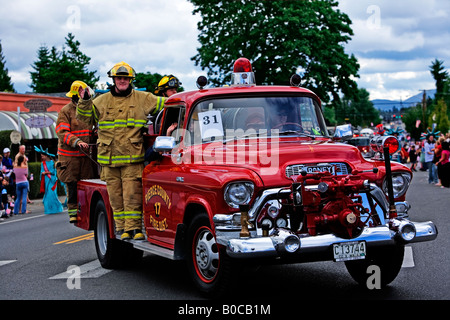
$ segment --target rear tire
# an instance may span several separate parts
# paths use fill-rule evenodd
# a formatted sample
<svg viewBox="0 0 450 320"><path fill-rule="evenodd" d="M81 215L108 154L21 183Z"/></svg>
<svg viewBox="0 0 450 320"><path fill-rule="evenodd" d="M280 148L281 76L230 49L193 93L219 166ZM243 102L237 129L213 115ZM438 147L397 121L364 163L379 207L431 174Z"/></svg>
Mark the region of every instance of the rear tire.
<svg viewBox="0 0 450 320"><path fill-rule="evenodd" d="M367 280L373 275L368 270L370 265L378 266L380 271L380 281L381 287L384 287L392 282L400 272L404 256L404 245L394 245L396 246L382 247L372 249L372 253L368 253L367 259L361 260L349 261L345 262L346 267L352 278L362 286L367 287Z"/></svg>
<svg viewBox="0 0 450 320"><path fill-rule="evenodd" d="M103 268L110 269L114 269L123 267L130 263L135 263L141 259L143 255L143 251L133 248L132 244L117 239L111 238L109 224L108 216L104 202L100 199L96 205L95 211L96 221L94 233L96 250L98 258Z"/></svg>

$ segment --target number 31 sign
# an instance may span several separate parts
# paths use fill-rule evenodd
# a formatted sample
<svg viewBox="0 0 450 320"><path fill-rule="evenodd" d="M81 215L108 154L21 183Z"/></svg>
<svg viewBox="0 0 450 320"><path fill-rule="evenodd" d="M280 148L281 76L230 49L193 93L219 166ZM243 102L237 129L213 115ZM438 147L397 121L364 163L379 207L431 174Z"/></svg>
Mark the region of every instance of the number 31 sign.
<svg viewBox="0 0 450 320"><path fill-rule="evenodd" d="M198 114L202 140L212 137L219 136L224 136L223 129L222 120L220 111L205 111L207 112L202 112Z"/></svg>

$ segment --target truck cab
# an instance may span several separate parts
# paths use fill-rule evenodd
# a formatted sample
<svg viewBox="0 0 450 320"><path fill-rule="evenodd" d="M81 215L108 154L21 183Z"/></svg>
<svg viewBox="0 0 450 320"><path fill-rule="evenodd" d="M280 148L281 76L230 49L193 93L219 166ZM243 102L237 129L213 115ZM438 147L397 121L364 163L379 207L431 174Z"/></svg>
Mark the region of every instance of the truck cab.
<svg viewBox="0 0 450 320"><path fill-rule="evenodd" d="M205 78L198 78L199 90L175 94L166 101L165 108L157 118L148 137L151 157L143 172L143 229L147 239L140 241L115 239L114 222L105 185L101 180L83 180L78 183L79 218L78 227L95 231L95 240L98 257L104 268L113 268L126 260L134 259L146 251L174 260L185 260L194 283L203 293L220 295L226 291L233 276L233 266L243 263L285 263L316 261L343 261L351 275L361 285L366 284L368 266L375 264L381 267L383 286L393 281L400 270L405 244L436 239L437 227L431 222L410 222L407 211L410 207L405 198L413 174L406 166L389 161L389 150L396 151L399 143L393 136L379 136L370 143L376 157L365 159L357 148L337 141L328 135L319 98L311 91L301 87L293 79L292 86L255 86L251 64L246 58L236 60L231 86L216 88L205 88ZM168 136L167 128L177 122L177 129Z"/></svg>

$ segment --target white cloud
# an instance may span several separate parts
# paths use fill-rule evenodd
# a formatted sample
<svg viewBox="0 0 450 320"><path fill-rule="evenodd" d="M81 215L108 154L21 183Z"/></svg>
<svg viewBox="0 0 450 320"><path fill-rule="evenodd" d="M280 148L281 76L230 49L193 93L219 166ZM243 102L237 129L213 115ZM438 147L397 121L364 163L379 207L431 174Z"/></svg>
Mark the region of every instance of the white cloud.
<svg viewBox="0 0 450 320"><path fill-rule="evenodd" d="M29 91L31 65L37 60L37 51L41 45L62 47L68 32L72 32L81 44L80 50L91 58L90 70L96 70L101 82L109 81L105 73L116 63L123 60L129 63L139 72L148 72L164 74L172 73L178 76L187 90L196 89L195 80L200 74L206 74L189 59L197 53L197 23L201 17L192 15L193 6L188 0L111 0L107 1L91 0L41 0L37 1L21 0L10 1L0 0L2 15L0 22L0 38L8 70L15 88L19 92ZM361 66L359 74L358 85L368 90L372 98L406 99L408 94L416 94L418 90L434 88L434 81L429 72L430 63L436 58L444 61L445 66L450 67L450 0L410 0L406 1L378 0L339 0L339 9L347 14L353 22L354 37L346 46L346 52L355 54Z"/></svg>
<svg viewBox="0 0 450 320"><path fill-rule="evenodd" d="M33 70L31 66L37 59L37 52L40 46L54 47L61 49L70 31L81 44L80 50L92 59L88 69L96 70L101 82L108 81L106 73L116 63L123 60L133 66L137 72L148 72L164 74L172 73L178 76L186 89L195 89L195 80L191 76L199 72L190 58L196 54L197 42L197 27L198 16L192 15L193 7L190 2L183 0L164 1L160 0L89 1L85 0L71 1L67 0L57 1L46 0L34 1L18 0L14 2L1 1L2 12L9 12L0 21L0 37L7 66L15 88L19 92L30 91L28 85L31 81L29 72ZM181 75L189 75L189 79L183 79Z"/></svg>
<svg viewBox="0 0 450 320"><path fill-rule="evenodd" d="M387 24L382 24L378 27L370 27L365 20L357 20L352 22L354 30L357 30L353 39L346 48L350 51L356 51L364 53L372 51L393 51L404 52L423 47L425 43L425 38L422 32L407 32L400 34L394 34L393 27Z"/></svg>

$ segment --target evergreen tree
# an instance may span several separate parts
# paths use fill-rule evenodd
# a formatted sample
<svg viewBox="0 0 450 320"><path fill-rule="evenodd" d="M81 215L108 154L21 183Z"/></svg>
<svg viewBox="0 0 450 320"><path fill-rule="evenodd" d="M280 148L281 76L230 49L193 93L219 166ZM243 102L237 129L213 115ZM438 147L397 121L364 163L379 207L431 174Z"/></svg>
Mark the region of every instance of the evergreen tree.
<svg viewBox="0 0 450 320"><path fill-rule="evenodd" d="M433 112L430 116L428 123L432 124L435 123L436 125L436 130L434 131L439 131L444 134L448 132L450 128L450 124L449 119L447 113L447 106L444 100L443 98L439 99L434 107L434 111Z"/></svg>
<svg viewBox="0 0 450 320"><path fill-rule="evenodd" d="M37 71L33 72L30 72L32 82L30 86L34 92L41 92L45 93L50 92L51 78L49 74L50 70L51 62L50 52L46 46L41 45L37 52L38 60L31 66Z"/></svg>
<svg viewBox="0 0 450 320"><path fill-rule="evenodd" d="M357 85L353 78L358 76L359 65L353 55L349 56L345 53L343 45L348 42L353 34L349 17L337 9L338 1L330 0L288 1L282 0L261 1L257 0L239 0L231 1L209 0L189 0L195 7L193 13L201 15L202 20L198 23L200 48L192 60L203 69L207 69L210 81L214 84L225 84L229 82L234 61L243 55L252 62L258 84L289 84L289 77L295 73L302 73L302 85L314 91L326 103L331 99L339 100L340 93L350 96L357 94Z"/></svg>
<svg viewBox="0 0 450 320"><path fill-rule="evenodd" d="M73 81L78 80L83 81L94 89L100 77L95 77L96 71L91 72L86 69L91 59L80 51L80 42L75 40L73 35L70 32L65 39L67 48L63 47L61 53L53 46L50 51L46 46L41 46L38 51L38 60L32 66L35 71L30 73L32 81L30 86L34 92L44 93L67 92Z"/></svg>
<svg viewBox="0 0 450 320"><path fill-rule="evenodd" d="M445 83L448 79L448 72L446 71L442 61L437 59L435 59L432 63L430 67L430 72L435 80L436 84L436 90L435 101L437 101L441 99L444 92L444 89Z"/></svg>
<svg viewBox="0 0 450 320"><path fill-rule="evenodd" d="M1 40L0 43L0 91L11 92L15 92L13 85L11 82L11 78L8 74L8 70L6 67L6 63L4 55L3 57L2 47Z"/></svg>

